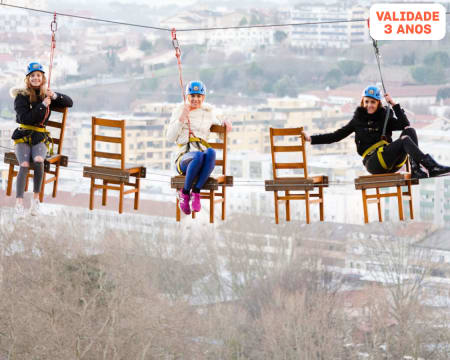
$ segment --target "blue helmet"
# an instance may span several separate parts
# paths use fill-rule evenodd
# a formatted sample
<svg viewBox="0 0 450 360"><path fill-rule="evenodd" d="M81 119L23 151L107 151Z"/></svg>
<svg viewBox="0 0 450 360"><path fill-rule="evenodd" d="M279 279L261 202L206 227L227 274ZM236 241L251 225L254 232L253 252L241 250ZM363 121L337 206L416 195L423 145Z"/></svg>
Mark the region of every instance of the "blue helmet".
<svg viewBox="0 0 450 360"><path fill-rule="evenodd" d="M202 81L192 81L188 83L186 87L186 95L197 94L205 95L206 93L206 88Z"/></svg>
<svg viewBox="0 0 450 360"><path fill-rule="evenodd" d="M370 97L377 100L381 101L382 99L381 93L380 89L376 86L369 86L364 90L363 95L363 97Z"/></svg>
<svg viewBox="0 0 450 360"><path fill-rule="evenodd" d="M32 73L36 71L41 71L39 72L45 73L43 69L43 67L40 63L36 62L32 62L28 65L27 70L27 76Z"/></svg>

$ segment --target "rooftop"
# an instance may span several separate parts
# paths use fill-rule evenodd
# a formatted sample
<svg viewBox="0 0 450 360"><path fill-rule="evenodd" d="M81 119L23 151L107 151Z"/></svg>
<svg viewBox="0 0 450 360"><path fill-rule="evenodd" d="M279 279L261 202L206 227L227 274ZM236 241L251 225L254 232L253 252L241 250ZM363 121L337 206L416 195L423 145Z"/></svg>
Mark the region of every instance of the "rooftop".
<svg viewBox="0 0 450 360"><path fill-rule="evenodd" d="M444 229L439 229L435 231L428 236L424 239L415 244L416 246L425 248L429 248L447 251L450 251L450 228L442 228Z"/></svg>

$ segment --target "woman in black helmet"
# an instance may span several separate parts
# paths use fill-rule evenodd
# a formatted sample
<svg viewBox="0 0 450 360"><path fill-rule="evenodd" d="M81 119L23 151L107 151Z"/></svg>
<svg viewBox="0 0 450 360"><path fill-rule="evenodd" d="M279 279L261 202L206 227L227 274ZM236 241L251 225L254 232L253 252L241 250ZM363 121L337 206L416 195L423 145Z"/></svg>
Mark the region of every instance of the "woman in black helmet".
<svg viewBox="0 0 450 360"><path fill-rule="evenodd" d="M411 177L416 179L439 176L450 172L450 167L440 165L428 154L424 154L418 147L418 139L415 129L411 128L403 109L391 98L389 94L385 94L386 101L392 106L395 116L390 112L385 135L385 139L381 139L387 109L382 106L380 89L375 86L368 86L364 91L360 106L356 108L353 118L348 124L332 133L309 136L305 133L305 139L313 144L330 144L341 140L355 132L355 141L358 153L362 156L364 165L369 173L374 174L392 173L398 171L406 161L409 154L411 166ZM392 132L396 130L403 130L398 140L392 141ZM427 171L422 170L421 164Z"/></svg>
<svg viewBox="0 0 450 360"><path fill-rule="evenodd" d="M50 115L50 110L47 117L46 116L48 107L52 108L53 106L60 107L72 107L73 103L69 97L60 93L56 93L46 87L46 82L45 73L41 64L33 62L28 65L24 88L15 88L11 89L11 95L14 99L14 106L16 113L16 122L20 124L18 128L13 132L12 138L15 144L15 153L20 166L16 182L16 213L19 218L24 215L23 199L28 172L31 160L33 161L34 178L33 179L33 190L34 194L31 203L31 215L37 215L39 207L39 193L41 188L44 170L44 162L47 152L48 134L45 130L45 125Z"/></svg>

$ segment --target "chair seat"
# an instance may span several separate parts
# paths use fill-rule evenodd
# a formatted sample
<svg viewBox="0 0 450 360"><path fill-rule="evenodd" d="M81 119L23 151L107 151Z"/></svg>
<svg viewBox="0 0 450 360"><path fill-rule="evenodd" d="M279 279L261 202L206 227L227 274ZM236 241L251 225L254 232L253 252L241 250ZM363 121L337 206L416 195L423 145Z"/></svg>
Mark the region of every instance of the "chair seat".
<svg viewBox="0 0 450 360"><path fill-rule="evenodd" d="M59 165L66 167L68 166L68 157L64 155L58 154L54 154L56 155L49 156L45 158L44 163L47 164L54 164L59 163ZM14 152L9 152L4 154L4 163L9 164L15 165L19 165L18 161ZM48 166L45 168L47 171Z"/></svg>
<svg viewBox="0 0 450 360"><path fill-rule="evenodd" d="M179 190L183 188L185 180L185 176L181 175L179 175L171 178L171 188ZM206 182L202 188L202 190L218 190L218 182L217 178L209 177Z"/></svg>
<svg viewBox="0 0 450 360"><path fill-rule="evenodd" d="M415 185L419 183L418 179L411 179L411 174L402 172L402 173L377 174L373 175L366 175L358 177L354 181L356 190L375 188L380 188L398 186L405 186L411 183L411 185Z"/></svg>
<svg viewBox="0 0 450 360"><path fill-rule="evenodd" d="M141 166L135 166L137 167L129 166L131 167L126 166L123 170L119 168L100 166L90 166L92 167L85 166L83 169L83 177L87 177L100 179L108 181L114 181L129 182L130 175L139 178L146 178L146 168Z"/></svg>
<svg viewBox="0 0 450 360"><path fill-rule="evenodd" d="M328 186L328 177L321 175L322 176L307 177L309 178L299 177L278 177L272 180L265 180L265 190L270 191L303 190L312 190L318 186Z"/></svg>

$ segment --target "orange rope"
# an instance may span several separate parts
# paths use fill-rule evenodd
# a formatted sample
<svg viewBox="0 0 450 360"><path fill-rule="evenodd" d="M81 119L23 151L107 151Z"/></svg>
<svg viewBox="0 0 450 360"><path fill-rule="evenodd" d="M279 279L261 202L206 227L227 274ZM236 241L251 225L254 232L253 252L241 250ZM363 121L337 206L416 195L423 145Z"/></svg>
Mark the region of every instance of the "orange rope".
<svg viewBox="0 0 450 360"><path fill-rule="evenodd" d="M180 85L184 104L186 105L186 95L184 89L183 79L182 74L181 53L181 51L178 40L176 37L176 30L174 27L171 32L172 39L172 43L174 47L175 51L175 55L177 59L179 74ZM191 137L195 137L195 135L191 129L191 127L189 115L187 115L187 121L189 134L189 138Z"/></svg>
<svg viewBox="0 0 450 360"><path fill-rule="evenodd" d="M51 41L50 60L49 68L48 77L47 89L50 89L51 79L52 70L53 66L54 53L56 45L56 42L55 33L57 29L56 14L55 12L54 14L54 18L50 25L52 33ZM49 115L50 111L50 106L47 106L46 113L40 125L42 126L47 119Z"/></svg>

